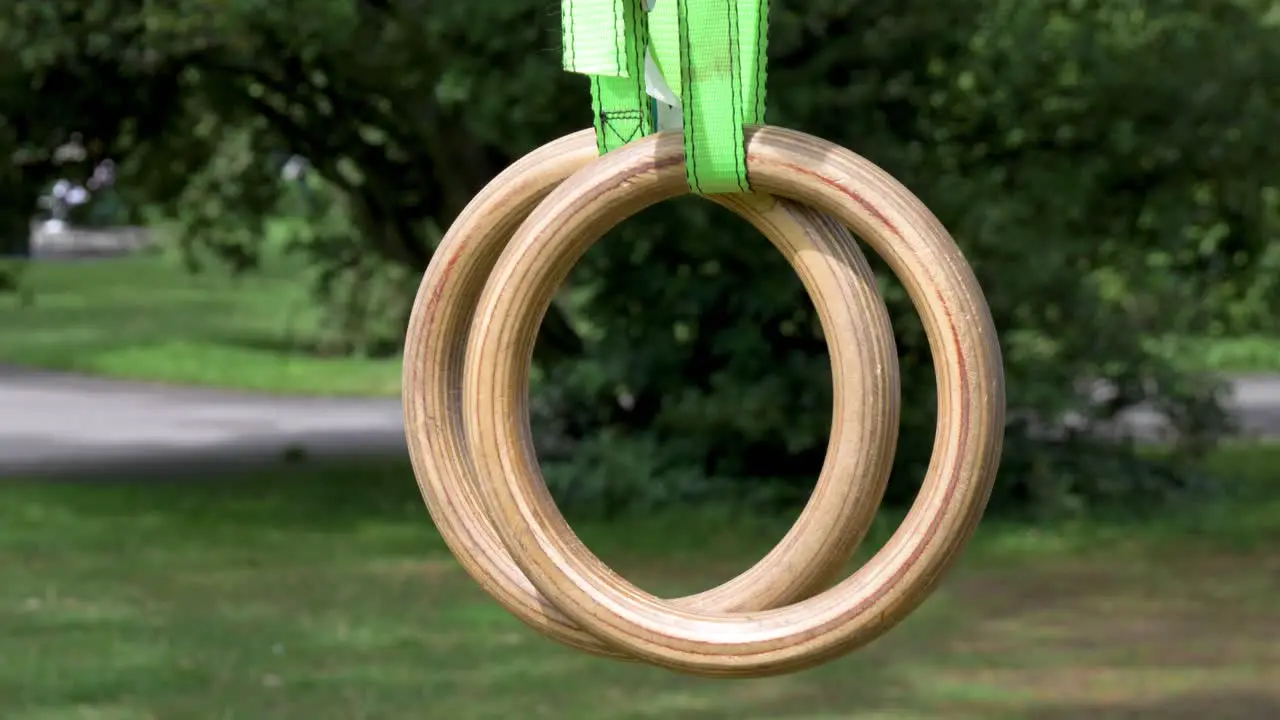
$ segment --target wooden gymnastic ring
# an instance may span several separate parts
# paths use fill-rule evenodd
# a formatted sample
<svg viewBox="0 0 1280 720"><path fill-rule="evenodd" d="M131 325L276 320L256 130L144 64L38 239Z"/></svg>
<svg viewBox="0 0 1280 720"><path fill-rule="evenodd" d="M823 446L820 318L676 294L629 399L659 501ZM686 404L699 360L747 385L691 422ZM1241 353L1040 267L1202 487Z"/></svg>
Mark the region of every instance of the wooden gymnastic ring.
<svg viewBox="0 0 1280 720"><path fill-rule="evenodd" d="M933 458L913 508L889 542L863 567L827 592L782 608L746 613L700 611L656 598L614 574L574 537L545 489L529 441L525 409L531 355L538 325L558 284L587 249L619 221L655 203L687 192L681 133L665 132L638 140L601 158L553 191L520 227L494 268L479 303L468 350L463 396L466 425L491 518L516 562L546 598L588 632L649 662L697 675L762 676L798 670L848 652L885 632L919 605L954 562L975 529L988 500L1001 453L1005 406L1001 354L989 307L969 266L947 231L915 196L874 164L841 147L803 133L769 126L747 130L747 169L755 190L794 199L842 221L871 245L901 279L923 321L936 366L939 413Z"/></svg>
<svg viewBox="0 0 1280 720"><path fill-rule="evenodd" d="M762 562L719 588L675 601L685 607L726 612L764 609L809 596L829 586L838 577L873 520L886 483L896 445L899 410L898 364L890 321L865 257L844 227L800 205L763 196L719 198L718 202L749 216L786 255L817 304L830 347L836 392L832 438L815 493L796 525ZM469 574L522 622L564 643L597 654L628 657L583 631L543 599L511 558L485 512L463 422L461 393L467 336L480 294L493 266L519 224L546 195L568 176L598 159L594 134L589 129L557 140L531 153L500 174L464 209L436 251L422 281L408 328L403 383L407 438L415 473L427 506L443 538Z"/></svg>

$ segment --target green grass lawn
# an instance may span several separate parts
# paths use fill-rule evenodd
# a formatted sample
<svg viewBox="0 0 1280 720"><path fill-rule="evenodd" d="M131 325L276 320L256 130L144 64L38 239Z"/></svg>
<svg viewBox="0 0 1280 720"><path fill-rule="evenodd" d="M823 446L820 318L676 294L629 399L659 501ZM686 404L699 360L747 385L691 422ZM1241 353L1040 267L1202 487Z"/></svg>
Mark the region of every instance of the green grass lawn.
<svg viewBox="0 0 1280 720"><path fill-rule="evenodd" d="M917 614L881 640L846 659L801 674L764 680L710 681L590 657L561 648L515 622L461 572L432 531L406 467L398 462L344 467L296 467L219 484L7 484L0 508L0 716L14 720L93 718L399 719L756 718L1268 718L1280 716L1280 555L1280 447L1225 450L1214 463L1230 484L1219 499L1167 511L1158 524L987 522L960 567ZM645 587L667 594L706 587L745 567L782 533L787 519L688 510L683 513L577 527L594 551Z"/></svg>
<svg viewBox="0 0 1280 720"><path fill-rule="evenodd" d="M190 275L172 257L142 256L123 259L32 263L24 281L33 293L34 305L24 308L11 296L0 296L0 362L51 369L167 383L188 384L290 394L355 395L395 395L400 391L399 360L325 357L301 350L315 342L317 318L308 298L300 269L282 260L268 263L262 272L236 278L219 271Z"/></svg>
<svg viewBox="0 0 1280 720"><path fill-rule="evenodd" d="M287 262L269 262L264 272L237 279L215 272L191 276L169 257L149 256L125 259L32 264L26 282L34 294L35 306L22 308L13 296L0 296L0 362L126 378L293 394L354 395L393 395L399 392L399 359L325 358L298 350L315 342L317 319L304 288L300 269ZM1255 336L1241 338L1184 340L1161 345L1192 369L1222 372L1280 372L1280 337Z"/></svg>
<svg viewBox="0 0 1280 720"><path fill-rule="evenodd" d="M1227 373L1252 374L1280 373L1280 335L1255 334L1238 337L1197 337L1181 338L1167 344L1164 349L1179 363L1193 370Z"/></svg>

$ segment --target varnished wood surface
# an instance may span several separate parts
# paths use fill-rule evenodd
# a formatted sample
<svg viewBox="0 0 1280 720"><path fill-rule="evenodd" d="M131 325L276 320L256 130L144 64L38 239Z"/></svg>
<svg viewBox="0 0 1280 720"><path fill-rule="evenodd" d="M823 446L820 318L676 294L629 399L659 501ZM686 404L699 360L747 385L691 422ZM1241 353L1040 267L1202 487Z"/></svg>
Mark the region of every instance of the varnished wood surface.
<svg viewBox="0 0 1280 720"><path fill-rule="evenodd" d="M438 248L422 282L407 334L404 379L406 431L416 476L433 519L460 563L481 586L523 622L562 642L590 652L627 658L628 654L586 632L545 599L513 559L486 513L481 488L506 481L487 474L497 465L478 461L463 423L463 368L469 330L482 289L499 255L534 207L570 175L597 162L593 132L584 131L547 144L504 171L464 210ZM844 227L818 212L764 195L714 197L760 229L796 270L817 307L830 348L835 392L832 441L814 494L793 530L758 564L719 588L673 601L677 606L712 613L760 610L806 598L830 585L865 535L884 490L896 444L899 413L898 364L889 319L864 256ZM524 439L528 424L522 390L504 421L506 436ZM525 317L531 342L546 304ZM669 242L697 242L691 237L664 239Z"/></svg>
<svg viewBox="0 0 1280 720"><path fill-rule="evenodd" d="M946 229L908 190L870 162L849 151L803 133L766 127L749 129L747 148L750 179L758 191L795 199L837 218L864 239L901 279L922 318L933 353L938 381L939 416L934 454L915 505L891 540L865 565L831 589L781 608L763 609L789 596L803 597L831 573L796 565L776 565L759 578L779 577L779 591L740 581L739 587L757 588L772 601L752 608L723 595L721 604L666 601L646 593L609 570L577 540L555 507L541 479L529 437L526 404L530 360L537 328L557 286L586 249L611 227L645 207L686 192L682 140L677 132L643 138L590 163L551 192L522 224L498 259L479 299L465 360L462 393L467 448L454 449L472 460L480 497L499 539L525 577L548 603L603 643L658 665L701 675L757 676L797 670L855 649L893 627L924 600L967 543L984 510L998 466L1004 423L1004 386L1000 352L990 312L974 276ZM887 370L874 379L837 371L842 386L831 453L882 453L873 425L897 422L896 395ZM815 525L824 514L812 502L777 552L826 559L831 528ZM832 478L832 484L863 488L846 496L860 503L880 494L882 461L854 457L847 468L866 468L868 476ZM871 343L888 348L879 320L868 323L863 310L854 346ZM425 432L438 434L448 408L431 408ZM426 479L427 496L462 498L461 483L433 490ZM889 366L887 360L867 358L858 373ZM868 516L856 511L859 532ZM814 582L794 581L807 571ZM424 433L420 417L411 433ZM409 382L423 382L410 370ZM530 167L528 183L538 182Z"/></svg>

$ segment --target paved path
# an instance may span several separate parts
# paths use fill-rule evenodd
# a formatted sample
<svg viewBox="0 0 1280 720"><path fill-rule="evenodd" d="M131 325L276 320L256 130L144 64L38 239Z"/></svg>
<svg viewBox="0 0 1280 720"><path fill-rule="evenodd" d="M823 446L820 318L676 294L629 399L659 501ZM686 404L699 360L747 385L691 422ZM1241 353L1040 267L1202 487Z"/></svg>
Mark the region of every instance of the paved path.
<svg viewBox="0 0 1280 720"><path fill-rule="evenodd" d="M1280 375L1255 375L1236 377L1231 381L1228 395L1224 400L1225 407L1234 419L1238 436L1259 439L1280 439ZM1148 409L1140 408L1128 411L1123 416L1121 421L1140 436L1157 437L1163 432L1165 421L1161 414Z"/></svg>
<svg viewBox="0 0 1280 720"><path fill-rule="evenodd" d="M395 398L373 399L290 398L160 386L0 367L0 477L144 474L184 478L203 469L223 470L238 463L262 464L302 452L310 457L406 454L400 403Z"/></svg>
<svg viewBox="0 0 1280 720"><path fill-rule="evenodd" d="M1235 412L1242 426L1241 431L1247 435L1270 438L1280 438L1280 376L1239 377L1233 384L1233 397L1230 405Z"/></svg>
<svg viewBox="0 0 1280 720"><path fill-rule="evenodd" d="M183 389L0 367L0 478L21 476L150 475L183 479L204 469L221 471L237 463L256 464L280 460L300 452L309 457L405 454L400 402L395 399L330 399L270 397L208 390ZM1280 438L1280 376L1238 378L1231 403L1245 435ZM1133 427L1150 431L1161 423L1158 413L1135 412L1126 421Z"/></svg>

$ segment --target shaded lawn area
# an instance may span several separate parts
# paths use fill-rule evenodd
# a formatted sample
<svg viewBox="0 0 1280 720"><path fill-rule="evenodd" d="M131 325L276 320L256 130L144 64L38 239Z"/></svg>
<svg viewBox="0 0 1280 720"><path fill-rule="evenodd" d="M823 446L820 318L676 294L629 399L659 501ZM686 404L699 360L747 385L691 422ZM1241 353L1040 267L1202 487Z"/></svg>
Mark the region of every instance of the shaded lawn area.
<svg viewBox="0 0 1280 720"><path fill-rule="evenodd" d="M1235 337L1190 337L1173 339L1161 345L1161 350L1177 364L1190 370L1230 374L1259 374L1280 373L1280 333L1274 334L1259 333Z"/></svg>
<svg viewBox="0 0 1280 720"><path fill-rule="evenodd" d="M172 257L140 256L110 260L31 263L26 282L36 298L34 307L21 308L14 297L0 295L0 362L50 369L152 381L292 394L389 396L399 393L399 358L379 359L320 357L302 350L316 345L319 321L303 284L304 270L288 259L268 258L263 271L236 279L216 271L190 276ZM1158 347L1192 370L1231 373L1280 372L1280 336L1259 335L1233 338L1187 338L1159 343Z"/></svg>
<svg viewBox="0 0 1280 720"><path fill-rule="evenodd" d="M590 657L561 648L513 620L460 571L432 531L404 463L296 467L221 484L7 484L0 508L0 706L12 720L59 718L503 718L1043 718L1268 718L1280 716L1280 555L1280 448L1239 447L1220 453L1214 468L1230 481L1223 496L1162 512L1158 522L987 522L959 569L915 616L872 646L841 661L794 676L750 681L708 681ZM780 536L789 520L728 511L691 511L576 527L593 550L644 587L664 594L700 589L742 570ZM893 524L886 519L876 536L882 541Z"/></svg>
<svg viewBox="0 0 1280 720"><path fill-rule="evenodd" d="M316 344L319 320L307 294L302 267L283 259L269 259L262 271L237 278L218 270L191 275L169 256L151 255L112 259L30 263L24 282L34 295L34 306L22 308L12 296L0 296L0 362L103 376L289 394L386 396L399 393L400 358L370 359L320 356L308 350Z"/></svg>

